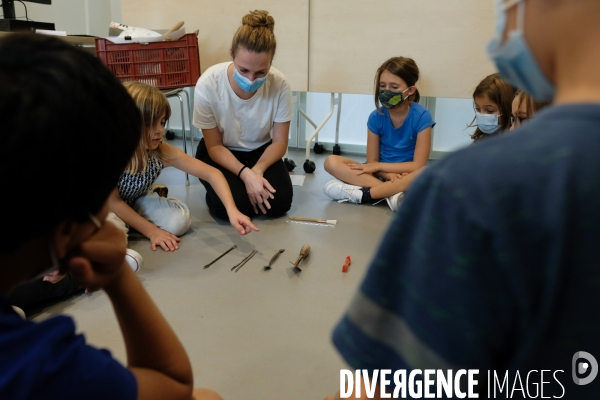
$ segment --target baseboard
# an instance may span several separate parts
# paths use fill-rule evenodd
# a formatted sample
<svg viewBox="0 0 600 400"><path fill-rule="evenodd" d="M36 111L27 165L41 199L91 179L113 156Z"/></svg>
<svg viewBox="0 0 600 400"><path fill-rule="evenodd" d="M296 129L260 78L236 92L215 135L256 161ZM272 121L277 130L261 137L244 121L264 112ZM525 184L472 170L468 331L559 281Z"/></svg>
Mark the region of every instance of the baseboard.
<svg viewBox="0 0 600 400"><path fill-rule="evenodd" d="M443 158L448 155L452 153L453 152L443 151L434 151L432 150L430 154L430 160L438 160Z"/></svg>
<svg viewBox="0 0 600 400"><path fill-rule="evenodd" d="M366 155L366 145L346 144L340 144L340 149L342 154L364 156ZM324 154L331 154L335 143L331 142L323 142L319 141L318 143L324 147ZM305 151L306 147L297 147L289 144L288 149L301 149ZM310 146L311 151L313 151L315 142L313 141Z"/></svg>
<svg viewBox="0 0 600 400"><path fill-rule="evenodd" d="M168 130L173 132L175 134L175 138L179 139L183 139L183 132L181 128L169 128ZM197 135L195 135L194 138L194 140L199 142L202 137ZM190 135L188 131L186 129L186 136L189 140Z"/></svg>

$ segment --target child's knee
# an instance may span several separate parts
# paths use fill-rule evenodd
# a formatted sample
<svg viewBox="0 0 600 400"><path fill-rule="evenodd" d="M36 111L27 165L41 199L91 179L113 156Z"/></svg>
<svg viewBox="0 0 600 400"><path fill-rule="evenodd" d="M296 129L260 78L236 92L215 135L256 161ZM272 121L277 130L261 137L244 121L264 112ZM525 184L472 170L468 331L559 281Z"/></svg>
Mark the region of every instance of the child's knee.
<svg viewBox="0 0 600 400"><path fill-rule="evenodd" d="M175 217L161 226L160 227L164 230L169 232L176 236L180 236L186 233L189 229L191 225L191 218L187 218L183 217Z"/></svg>
<svg viewBox="0 0 600 400"><path fill-rule="evenodd" d="M162 229L171 233L177 236L183 235L191 227L191 217L189 209L186 205L177 199L173 198L162 198L155 193L143 197L137 200L133 208L138 214L156 225Z"/></svg>
<svg viewBox="0 0 600 400"><path fill-rule="evenodd" d="M167 231L177 236L181 236L188 231L191 225L191 216L189 210L185 204L181 203L179 204L185 207L180 207L172 208L170 214L169 218L162 218L162 221L157 225L162 229Z"/></svg>
<svg viewBox="0 0 600 400"><path fill-rule="evenodd" d="M328 173L332 174L332 173L335 169L340 157L336 155L329 155L326 159L324 163L324 168Z"/></svg>
<svg viewBox="0 0 600 400"><path fill-rule="evenodd" d="M325 164L324 162L323 167L329 174L333 175L339 168L339 167L342 163L342 157L338 156L332 154L325 159Z"/></svg>

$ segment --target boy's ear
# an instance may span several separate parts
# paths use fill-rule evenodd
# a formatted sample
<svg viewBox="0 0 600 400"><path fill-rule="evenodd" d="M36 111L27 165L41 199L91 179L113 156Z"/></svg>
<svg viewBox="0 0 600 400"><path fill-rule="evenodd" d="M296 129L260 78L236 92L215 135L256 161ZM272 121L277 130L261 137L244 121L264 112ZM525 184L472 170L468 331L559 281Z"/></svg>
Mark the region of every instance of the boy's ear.
<svg viewBox="0 0 600 400"><path fill-rule="evenodd" d="M230 56L233 61L234 56L233 55L233 51L231 47L230 50Z"/></svg>

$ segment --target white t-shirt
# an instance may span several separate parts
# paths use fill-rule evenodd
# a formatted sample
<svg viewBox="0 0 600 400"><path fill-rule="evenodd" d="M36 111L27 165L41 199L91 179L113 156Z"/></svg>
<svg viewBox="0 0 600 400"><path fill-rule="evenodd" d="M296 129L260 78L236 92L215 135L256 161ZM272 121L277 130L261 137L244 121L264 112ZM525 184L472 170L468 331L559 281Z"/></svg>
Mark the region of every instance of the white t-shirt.
<svg viewBox="0 0 600 400"><path fill-rule="evenodd" d="M270 141L272 137L272 130L274 121L278 123L291 121L293 114L291 91L289 83L283 74L271 66L265 82L257 91L251 99L245 100L239 98L234 92L228 79L227 70L231 62L225 62L213 66L206 70L199 79L195 88L193 124L200 129L209 129L217 127L221 134L223 145L231 150L248 151L256 149Z"/></svg>

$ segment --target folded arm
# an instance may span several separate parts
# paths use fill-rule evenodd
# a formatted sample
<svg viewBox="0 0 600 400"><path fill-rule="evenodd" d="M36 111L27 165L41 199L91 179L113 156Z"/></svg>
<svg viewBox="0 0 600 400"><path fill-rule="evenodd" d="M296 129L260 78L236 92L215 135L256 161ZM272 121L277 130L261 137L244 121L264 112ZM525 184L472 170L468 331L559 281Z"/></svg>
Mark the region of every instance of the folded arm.
<svg viewBox="0 0 600 400"><path fill-rule="evenodd" d="M221 135L217 128L207 129L203 129L202 131L208 152L212 160L239 177L244 182L249 199L257 215L259 209L264 215L270 207L269 200L274 198L275 189L271 185L263 176L265 170L282 157L285 153L287 146L287 137L289 130L289 122L280 124L274 124L274 135L273 142L265 151L257 163L253 168L247 168L241 169L245 166L223 145Z"/></svg>
<svg viewBox="0 0 600 400"><path fill-rule="evenodd" d="M368 173L389 180L394 176L398 174L408 174L426 166L430 156L432 135L432 128L428 127L418 134L416 144L413 161L409 162L395 163L387 163L379 161L379 136L376 135L369 131L367 147L367 164L352 164L351 168L357 170L358 175Z"/></svg>
<svg viewBox="0 0 600 400"><path fill-rule="evenodd" d="M271 143L264 152L256 164L252 169L258 174L262 176L266 170L276 162L282 159L286 152L288 146L290 122L273 123L273 138Z"/></svg>
<svg viewBox="0 0 600 400"><path fill-rule="evenodd" d="M77 283L93 290L104 289L112 304L119 323L124 340L127 353L128 367L136 378L138 389L138 400L165 399L190 399L193 387L192 368L184 348L167 322L145 290L137 277L124 260L125 250L123 234L113 224L106 222L93 237L80 245L80 250L67 263Z"/></svg>

